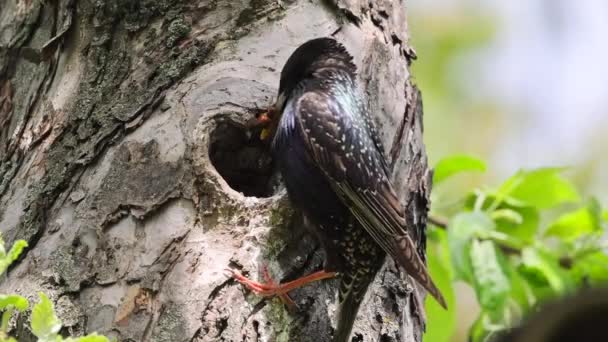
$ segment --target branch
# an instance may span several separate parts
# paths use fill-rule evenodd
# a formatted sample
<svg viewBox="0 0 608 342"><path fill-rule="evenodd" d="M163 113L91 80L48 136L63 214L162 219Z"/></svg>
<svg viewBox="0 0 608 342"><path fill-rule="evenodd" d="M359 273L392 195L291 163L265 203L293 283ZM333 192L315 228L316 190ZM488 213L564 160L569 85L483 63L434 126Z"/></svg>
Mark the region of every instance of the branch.
<svg viewBox="0 0 608 342"><path fill-rule="evenodd" d="M506 254L512 255L516 254L517 255L521 253L521 249L517 248L512 245L507 244L504 240L497 239L494 237L486 237L481 240L491 240L496 243L499 248ZM447 230L449 222L448 218L438 216L428 215L428 221L432 224L443 230Z"/></svg>
<svg viewBox="0 0 608 342"><path fill-rule="evenodd" d="M448 219L444 217L428 215L428 221L432 224L442 229L447 229L448 223Z"/></svg>

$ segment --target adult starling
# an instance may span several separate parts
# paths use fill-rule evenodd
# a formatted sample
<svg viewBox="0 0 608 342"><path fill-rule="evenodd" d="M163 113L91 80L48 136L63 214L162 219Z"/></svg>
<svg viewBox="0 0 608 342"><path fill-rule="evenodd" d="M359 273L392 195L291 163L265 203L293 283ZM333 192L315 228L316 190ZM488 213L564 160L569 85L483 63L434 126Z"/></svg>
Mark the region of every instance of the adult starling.
<svg viewBox="0 0 608 342"><path fill-rule="evenodd" d="M383 148L360 90L356 83L356 69L351 56L341 44L330 38L312 39L298 47L287 61L281 73L278 98L273 111L263 118L269 125L263 135L272 138L271 149L285 183L291 203L301 210L313 224L315 233L326 253L324 270L288 283L277 285L271 281L267 284L252 281L235 272L235 278L255 292L266 296L279 295L285 298L287 292L312 281L331 277L336 274L340 277L338 326L333 338L333 342L344 342L348 340L359 306L369 285L388 254L413 278L425 288L442 306L446 307L443 297L431 279L412 239L405 218L405 212L393 187Z"/></svg>

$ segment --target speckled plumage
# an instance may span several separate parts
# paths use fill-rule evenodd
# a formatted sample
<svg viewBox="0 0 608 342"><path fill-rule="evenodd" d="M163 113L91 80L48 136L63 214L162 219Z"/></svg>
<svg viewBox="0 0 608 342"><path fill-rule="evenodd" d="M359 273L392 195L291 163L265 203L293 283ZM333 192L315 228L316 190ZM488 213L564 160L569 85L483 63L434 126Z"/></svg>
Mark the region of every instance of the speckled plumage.
<svg viewBox="0 0 608 342"><path fill-rule="evenodd" d="M282 114L272 142L272 151L277 161L291 200L311 221L327 255L325 271L338 271L341 277L339 296L341 306L338 327L333 341L340 342L347 341L359 306L368 286L381 266L387 253L441 303L446 304L430 278L406 227L405 213L389 179L389 172L381 143L368 110L363 101L363 95L356 85L356 68L344 47L331 38L320 38L305 43L292 54L282 71L276 110Z"/></svg>

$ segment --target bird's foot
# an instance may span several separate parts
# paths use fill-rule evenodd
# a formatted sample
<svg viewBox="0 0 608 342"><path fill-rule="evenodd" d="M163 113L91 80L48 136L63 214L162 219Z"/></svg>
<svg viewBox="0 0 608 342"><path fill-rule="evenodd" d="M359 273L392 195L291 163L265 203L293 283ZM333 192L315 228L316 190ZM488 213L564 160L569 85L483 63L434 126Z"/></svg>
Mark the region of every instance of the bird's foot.
<svg viewBox="0 0 608 342"><path fill-rule="evenodd" d="M290 310L297 310L298 308L297 304L293 301L287 293L283 293L285 294L280 294L278 295L282 303L287 306ZM262 265L262 272L264 279L267 284L276 288L279 287L279 283L276 282L271 276L266 265Z"/></svg>
<svg viewBox="0 0 608 342"><path fill-rule="evenodd" d="M266 283L262 283L249 279L233 269L227 269L233 278L246 287L258 295L266 297L279 296L283 303L292 308L297 307L291 298L286 294L290 291L298 288L312 282L335 277L337 273L331 272L319 271L309 275L286 283L280 284L273 280L265 266L262 269L263 276Z"/></svg>
<svg viewBox="0 0 608 342"><path fill-rule="evenodd" d="M250 290L259 295L265 297L269 297L278 296L282 302L284 304L291 310L297 309L297 304L291 299L287 293L280 293L280 286L270 275L266 266L264 264L261 268L265 283L256 282L248 278L236 271L231 269L225 270L230 273L231 277L233 278Z"/></svg>

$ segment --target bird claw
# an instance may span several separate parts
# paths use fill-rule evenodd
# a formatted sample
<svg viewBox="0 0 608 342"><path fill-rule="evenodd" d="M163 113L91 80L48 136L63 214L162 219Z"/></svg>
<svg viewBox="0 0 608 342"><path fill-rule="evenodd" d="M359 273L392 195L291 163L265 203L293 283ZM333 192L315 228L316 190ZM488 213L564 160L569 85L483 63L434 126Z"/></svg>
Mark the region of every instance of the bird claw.
<svg viewBox="0 0 608 342"><path fill-rule="evenodd" d="M266 283L261 283L250 279L238 272L232 269L226 269L230 276L250 290L258 295L265 297L271 297L278 296L283 303L291 309L298 309L297 304L291 299L287 293L282 292L282 286L275 281L270 275L266 266L262 265L262 275Z"/></svg>
<svg viewBox="0 0 608 342"><path fill-rule="evenodd" d="M272 277L271 277L267 267L267 265L262 265L262 274L266 283L274 287L279 288L280 284L276 283ZM284 294L279 294L279 297L283 304L287 306L291 309L298 309L298 307L296 303L291 299L287 293L282 293Z"/></svg>

